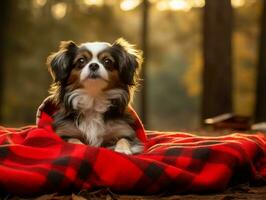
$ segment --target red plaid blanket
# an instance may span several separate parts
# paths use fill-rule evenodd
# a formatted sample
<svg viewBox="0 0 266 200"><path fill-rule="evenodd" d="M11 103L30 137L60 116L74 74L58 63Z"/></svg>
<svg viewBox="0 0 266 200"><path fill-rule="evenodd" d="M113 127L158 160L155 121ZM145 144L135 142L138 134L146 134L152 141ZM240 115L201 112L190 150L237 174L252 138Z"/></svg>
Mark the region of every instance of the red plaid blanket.
<svg viewBox="0 0 266 200"><path fill-rule="evenodd" d="M195 193L221 191L233 184L253 181L265 184L266 172L266 137L262 134L247 135L241 134L235 134L219 137L202 137L180 132L173 133L153 132L147 132L147 139L143 128L136 114L132 111L136 119L135 128L139 138L145 143L145 152L139 155L125 155L103 148L97 148L84 145L66 143L54 133L51 127L52 118L48 114L54 109L50 107L41 113L37 126L31 126L19 129L0 127L0 194L33 195L56 192L69 192L84 189L92 190L104 187L110 188L113 192L136 194L153 194L162 192L179 193Z"/></svg>

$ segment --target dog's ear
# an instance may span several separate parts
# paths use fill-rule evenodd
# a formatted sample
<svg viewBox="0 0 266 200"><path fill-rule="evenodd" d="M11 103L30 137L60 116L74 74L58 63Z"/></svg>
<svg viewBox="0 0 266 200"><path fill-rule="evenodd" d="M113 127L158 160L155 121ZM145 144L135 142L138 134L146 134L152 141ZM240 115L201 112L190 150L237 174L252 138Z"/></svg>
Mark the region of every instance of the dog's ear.
<svg viewBox="0 0 266 200"><path fill-rule="evenodd" d="M112 46L116 53L115 54L117 57L119 68L119 72L122 80L125 84L130 85L134 85L137 83L138 79L138 74L140 70L143 60L142 55L142 51L135 49L135 46L129 43L124 39L120 38L114 42Z"/></svg>
<svg viewBox="0 0 266 200"><path fill-rule="evenodd" d="M59 51L50 55L47 59L48 70L49 70L52 77L55 82L61 81L65 80L68 76L70 72L72 67L72 63L75 57L77 49L78 49L77 45L72 41L63 41L60 43L59 50Z"/></svg>

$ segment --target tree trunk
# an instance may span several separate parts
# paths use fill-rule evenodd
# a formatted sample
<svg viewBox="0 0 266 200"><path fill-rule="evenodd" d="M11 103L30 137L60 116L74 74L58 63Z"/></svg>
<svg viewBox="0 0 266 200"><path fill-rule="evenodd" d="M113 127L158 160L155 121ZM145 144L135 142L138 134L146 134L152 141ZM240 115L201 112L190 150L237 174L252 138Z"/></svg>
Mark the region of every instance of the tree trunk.
<svg viewBox="0 0 266 200"><path fill-rule="evenodd" d="M147 67L146 63L148 55L148 29L149 9L149 4L148 0L143 0L142 7L142 23L141 44L143 52L144 61L142 65L141 78L143 79L142 83L141 96L141 105L140 114L142 122L147 129L148 126L148 122L147 115L148 117L147 98L147 73Z"/></svg>
<svg viewBox="0 0 266 200"><path fill-rule="evenodd" d="M232 112L232 75L231 56L232 52L231 48L232 24L233 12L230 0L206 0L205 5L203 21L203 49L204 63L203 74L202 103L201 112L202 121L207 118L215 116L223 113Z"/></svg>
<svg viewBox="0 0 266 200"><path fill-rule="evenodd" d="M1 46L0 49L0 122L2 122L3 118L3 110L5 82L5 54L7 46L6 45L7 41L6 43L7 38L6 37L10 11L11 7L11 0L2 0L0 4L0 42Z"/></svg>
<svg viewBox="0 0 266 200"><path fill-rule="evenodd" d="M257 94L256 100L255 117L255 121L258 122L266 121L266 0L264 0L263 3L263 10L260 25L261 23L261 29L259 41L258 63L257 70L257 81L256 96Z"/></svg>

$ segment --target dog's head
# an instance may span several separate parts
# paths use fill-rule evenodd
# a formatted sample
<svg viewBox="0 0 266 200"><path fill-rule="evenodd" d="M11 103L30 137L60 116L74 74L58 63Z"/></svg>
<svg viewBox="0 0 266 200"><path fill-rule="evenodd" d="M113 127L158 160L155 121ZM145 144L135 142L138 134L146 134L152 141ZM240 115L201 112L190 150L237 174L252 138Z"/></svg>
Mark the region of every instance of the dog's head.
<svg viewBox="0 0 266 200"><path fill-rule="evenodd" d="M80 88L85 89L89 95L97 95L108 90L117 88L129 91L132 87L136 85L138 80L138 71L140 70L142 59L141 51L135 49L133 45L130 44L125 40L121 38L111 44L104 42L90 42L77 45L71 41L65 41L60 43L59 51L48 57L47 61L49 70L55 83L68 90L74 90Z"/></svg>

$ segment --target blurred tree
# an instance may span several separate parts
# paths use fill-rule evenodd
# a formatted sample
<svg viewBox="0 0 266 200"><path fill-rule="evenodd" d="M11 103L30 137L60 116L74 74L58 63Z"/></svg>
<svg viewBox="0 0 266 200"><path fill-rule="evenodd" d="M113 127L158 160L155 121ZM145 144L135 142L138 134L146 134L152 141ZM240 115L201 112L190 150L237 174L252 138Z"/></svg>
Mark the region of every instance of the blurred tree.
<svg viewBox="0 0 266 200"><path fill-rule="evenodd" d="M5 81L5 64L6 46L6 42L7 28L9 21L9 15L11 7L11 0L2 0L0 4L0 42L1 46L0 51L0 121L1 123L3 118L2 114L4 97Z"/></svg>
<svg viewBox="0 0 266 200"><path fill-rule="evenodd" d="M221 114L227 112L232 112L232 77L231 54L232 21L232 16L233 12L230 0L206 0L203 21L203 54L204 60L203 77L202 106L201 115L203 121L206 118Z"/></svg>
<svg viewBox="0 0 266 200"><path fill-rule="evenodd" d="M256 102L255 117L255 121L258 122L266 121L266 91L265 86L266 88L266 0L264 0L263 3L263 10L261 18L261 29L259 41L258 63L257 74L257 87L256 96L257 94Z"/></svg>
<svg viewBox="0 0 266 200"><path fill-rule="evenodd" d="M77 0L73 1L65 0L12 0L12 10L3 5L4 12L9 12L9 20L7 29L5 55L4 59L5 65L5 75L1 73L0 75L5 78L5 90L2 112L3 119L1 123L6 126L20 126L34 122L36 108L45 97L51 81L45 65L45 60L51 51L57 51L60 40L72 40L78 43L88 41L107 41L112 43L117 37L123 37L141 49L141 31L143 15L142 4L131 10L124 11L120 6L122 1L105 0L101 5L89 4L94 1ZM203 21L199 19L203 11L202 7L177 10L162 10L159 2L149 7L149 44L148 48L149 54L147 65L148 86L147 90L148 124L150 129L173 130L186 128L190 129L197 128L199 123L199 101L202 86L201 81L201 73L203 65L201 42L202 38L201 30ZM234 78L235 110L241 114L248 114L252 113L255 73L254 62L256 58L258 27L257 23L262 1L257 0L235 8L234 45ZM138 92L133 105L137 111L141 114L141 99ZM218 60L225 59L219 55ZM1 1L2 6L5 1Z"/></svg>
<svg viewBox="0 0 266 200"><path fill-rule="evenodd" d="M149 4L148 0L143 0L142 7L142 31L141 35L142 43L143 57L145 57L145 60L142 65L141 78L143 79L142 83L141 98L141 116L143 124L147 127L148 127L147 120L148 122L147 115L148 117L147 111L148 113L147 102L147 87L148 87L146 79L147 79L147 69L146 61L148 57L148 40L147 42L148 34L148 28L149 8Z"/></svg>

